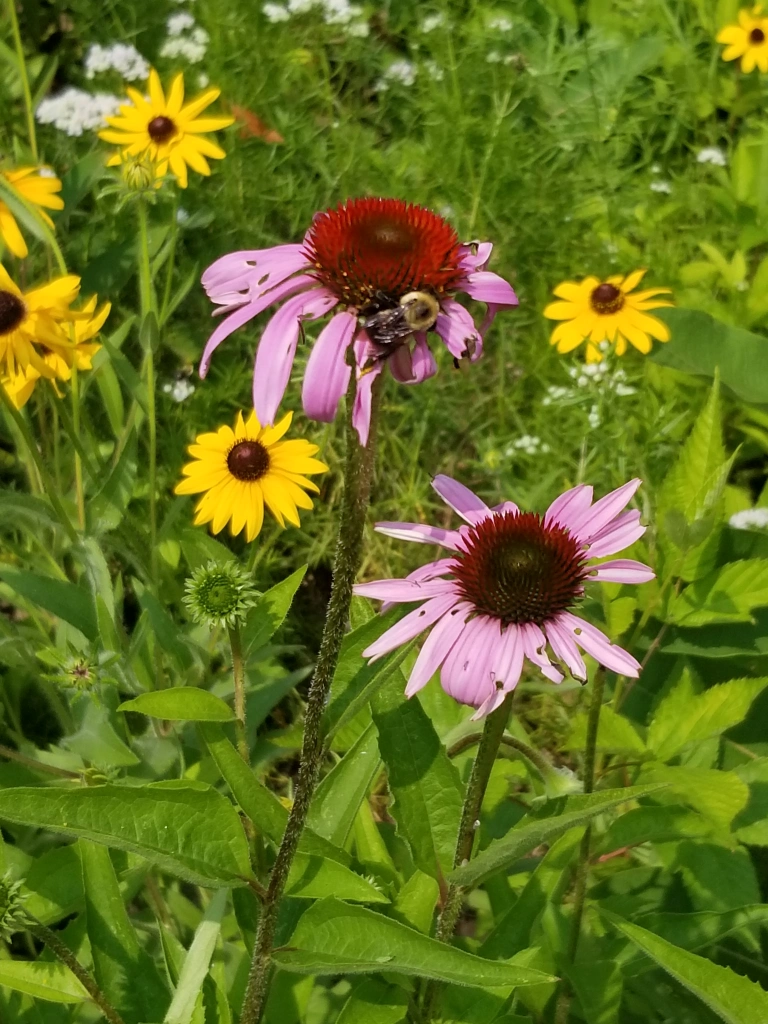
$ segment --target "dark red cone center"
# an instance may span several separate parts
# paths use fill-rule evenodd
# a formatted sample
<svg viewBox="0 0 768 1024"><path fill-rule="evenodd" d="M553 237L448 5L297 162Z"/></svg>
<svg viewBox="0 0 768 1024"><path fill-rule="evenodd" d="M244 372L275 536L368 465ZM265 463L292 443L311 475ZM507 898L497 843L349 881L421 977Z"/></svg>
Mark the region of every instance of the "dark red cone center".
<svg viewBox="0 0 768 1024"><path fill-rule="evenodd" d="M617 312L624 306L624 296L621 290L612 284L606 282L601 284L594 289L591 294L590 301L593 309L598 313L602 315L609 315Z"/></svg>
<svg viewBox="0 0 768 1024"><path fill-rule="evenodd" d="M21 298L12 292L6 291L0 291L0 335L8 334L18 327L24 319L26 311L25 305Z"/></svg>
<svg viewBox="0 0 768 1024"><path fill-rule="evenodd" d="M177 128L173 121L167 116L161 115L152 119L147 126L148 133L153 142L160 144L167 142L177 133Z"/></svg>
<svg viewBox="0 0 768 1024"><path fill-rule="evenodd" d="M260 479L269 471L270 461L268 450L259 442L254 440L244 440L235 444L227 456L227 466L232 475L238 480L251 482Z"/></svg>
<svg viewBox="0 0 768 1024"><path fill-rule="evenodd" d="M751 43L755 45L761 45L765 40L765 35L764 31L760 28L754 28L750 33L749 38Z"/></svg>

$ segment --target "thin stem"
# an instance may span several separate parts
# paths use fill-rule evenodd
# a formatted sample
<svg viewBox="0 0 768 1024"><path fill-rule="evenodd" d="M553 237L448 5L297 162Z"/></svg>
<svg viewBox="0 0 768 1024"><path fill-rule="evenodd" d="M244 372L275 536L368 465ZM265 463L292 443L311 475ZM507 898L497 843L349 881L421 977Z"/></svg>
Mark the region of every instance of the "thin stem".
<svg viewBox="0 0 768 1024"><path fill-rule="evenodd" d="M272 969L271 956L279 906L288 875L307 817L311 800L317 783L323 756L321 721L343 638L347 629L353 586L362 559L364 527L369 500L375 452L376 432L382 375L373 384L370 437L365 449L359 445L352 421L356 385L353 371L347 395L347 426L344 489L331 592L320 649L306 705L303 743L293 805L270 878L265 901L259 923L240 1024L258 1024L262 1020L267 1000Z"/></svg>
<svg viewBox="0 0 768 1024"><path fill-rule="evenodd" d="M82 781L83 777L81 773L71 771L36 760L4 745L0 744L0 757L13 761L38 771L59 777L77 781Z"/></svg>
<svg viewBox="0 0 768 1024"><path fill-rule="evenodd" d="M246 764L250 764L250 756L246 733L245 674L241 633L239 624L235 622L228 630L232 658L234 686L234 708L237 721L237 742L239 753Z"/></svg>
<svg viewBox="0 0 768 1024"><path fill-rule="evenodd" d="M461 867L471 859L482 804L490 776L511 712L513 693L509 693L499 708L487 716L467 788L458 833L454 862L454 868ZM453 883L449 887L437 924L436 937L440 942L450 942L460 915L465 891L463 886ZM432 982L426 986L423 1007L423 1024L430 1024L434 1016L439 989L436 983Z"/></svg>
<svg viewBox="0 0 768 1024"><path fill-rule="evenodd" d="M149 443L149 468L150 538L151 547L150 554L151 573L154 586L157 587L158 573L156 487L157 433L156 424L156 390L154 366L154 357L151 338L145 352L145 363L147 379L147 412ZM152 288L146 205L144 200L140 198L137 203L139 231L139 275L141 318L140 327L144 327L147 314L156 310Z"/></svg>
<svg viewBox="0 0 768 1024"><path fill-rule="evenodd" d="M17 14L14 0L7 0L7 6L17 58L25 106L29 143L33 158L36 164L38 160L38 153L32 99Z"/></svg>
<svg viewBox="0 0 768 1024"><path fill-rule="evenodd" d="M74 451L75 485L76 501L78 516L78 522L81 530L85 530L85 506L82 458L77 446ZM72 425L74 436L79 437L80 433L80 405L79 382L77 363L77 351L74 350L70 381L72 412Z"/></svg>
<svg viewBox="0 0 768 1024"><path fill-rule="evenodd" d="M58 497L55 485L42 460L30 430L23 416L16 408L7 392L5 387L0 381L0 398L13 422L21 435L29 454L42 481L48 498L71 541L77 542L77 534Z"/></svg>
<svg viewBox="0 0 768 1024"><path fill-rule="evenodd" d="M70 970L77 978L92 1000L99 1008L110 1024L124 1024L123 1019L116 1009L111 1005L92 976L80 963L74 954L59 938L54 931L32 917L27 922L27 928L55 954Z"/></svg>
<svg viewBox="0 0 768 1024"><path fill-rule="evenodd" d="M159 320L162 325L167 319L172 287L178 231L177 215L178 211L178 192L174 190L170 229L171 235L167 269Z"/></svg>
<svg viewBox="0 0 768 1024"><path fill-rule="evenodd" d="M591 824L587 824L580 846L575 878L573 912L566 956L567 962L571 964L575 962L579 942L584 910L591 843ZM597 740L601 708L603 699L606 669L600 665L595 674L592 685L592 696L588 715L583 774L584 794L591 794L594 789ZM571 999L571 987L566 979L558 998L554 1019L555 1024L566 1024L569 1015Z"/></svg>

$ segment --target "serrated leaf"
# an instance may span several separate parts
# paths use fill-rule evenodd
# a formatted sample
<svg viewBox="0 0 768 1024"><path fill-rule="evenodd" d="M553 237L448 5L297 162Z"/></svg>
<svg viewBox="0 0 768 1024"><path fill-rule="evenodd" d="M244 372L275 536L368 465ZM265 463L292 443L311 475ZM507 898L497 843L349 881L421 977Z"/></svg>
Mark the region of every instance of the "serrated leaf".
<svg viewBox="0 0 768 1024"><path fill-rule="evenodd" d="M15 788L0 790L0 819L92 841L138 854L172 874L198 885L214 887L244 884L251 871L248 847L237 812L227 800L211 788L198 783L154 783L139 787L109 785L73 790L53 788Z"/></svg>
<svg viewBox="0 0 768 1024"><path fill-rule="evenodd" d="M723 468L727 461L722 439L721 416L719 393L719 384L716 378L707 402L699 414L674 466L665 481L663 489L663 503L666 508L682 510L688 523L692 523L706 512L711 510L714 503L712 498L723 475Z"/></svg>
<svg viewBox="0 0 768 1024"><path fill-rule="evenodd" d="M700 815L684 807L675 805L650 805L636 808L627 812L613 821L602 838L597 848L602 853L632 847L648 842L660 843L688 839L700 838L709 835L712 831L712 822Z"/></svg>
<svg viewBox="0 0 768 1024"><path fill-rule="evenodd" d="M285 620L296 592L304 577L308 566L304 565L263 594L254 608L249 612L242 631L246 658L268 642Z"/></svg>
<svg viewBox="0 0 768 1024"><path fill-rule="evenodd" d="M275 951L274 960L281 968L301 973L325 975L393 972L460 985L487 987L530 985L553 981L551 977L541 972L499 962L488 961L423 935L405 925L364 908L345 905L332 897L317 903L302 916L290 940L290 948Z"/></svg>
<svg viewBox="0 0 768 1024"><path fill-rule="evenodd" d="M353 746L323 779L317 788L310 807L307 823L315 832L339 847L343 847L352 828L361 802L367 798L368 791L381 765L378 746L378 735L375 726L370 724Z"/></svg>
<svg viewBox="0 0 768 1024"><path fill-rule="evenodd" d="M295 857L292 863L286 887L286 896L318 899L333 896L346 901L357 903L388 903L389 899L369 881L337 861L299 852Z"/></svg>
<svg viewBox="0 0 768 1024"><path fill-rule="evenodd" d="M192 686L174 687L142 694L135 698L121 703L117 710L123 712L130 711L169 721L224 722L232 720L234 716L233 712L224 701L205 690Z"/></svg>
<svg viewBox="0 0 768 1024"><path fill-rule="evenodd" d="M473 860L452 872L448 877L449 881L464 886L477 885L497 872L506 869L517 861L521 856L544 843L549 843L570 829L586 824L597 815L611 810L624 803L631 802L654 793L662 783L658 783L597 792L587 795L572 796L561 800L550 801L552 812L550 817L533 817L527 814L503 839L495 840Z"/></svg>
<svg viewBox="0 0 768 1024"><path fill-rule="evenodd" d="M628 719L614 711L610 705L605 704L601 707L597 739L597 750L612 752L622 751L642 755L646 753L646 745ZM576 749L583 750L586 742L587 724L587 715L580 713L575 716L572 722L571 731L564 745L565 749Z"/></svg>
<svg viewBox="0 0 768 1024"><path fill-rule="evenodd" d="M751 559L731 563L712 572L686 587L670 605L668 620L680 626L697 627L713 623L750 622L752 609L768 606L768 559Z"/></svg>
<svg viewBox="0 0 768 1024"><path fill-rule="evenodd" d="M0 986L37 998L56 1003L78 1003L88 999L88 994L79 981L65 965L57 962L2 960L0 964Z"/></svg>
<svg viewBox="0 0 768 1024"><path fill-rule="evenodd" d="M19 595L78 629L90 640L95 640L97 636L97 627L95 610L91 594L86 590L67 581L9 568L4 566L0 568L0 579Z"/></svg>
<svg viewBox="0 0 768 1024"><path fill-rule="evenodd" d="M659 798L691 806L708 819L719 829L729 830L732 820L746 806L749 796L749 788L735 773L696 767L655 764L643 766L639 780L643 783L664 783L668 789Z"/></svg>
<svg viewBox="0 0 768 1024"><path fill-rule="evenodd" d="M643 928L603 911L612 925L634 943L656 963L703 1002L728 1024L764 1024L768 1017L768 994L756 983L707 959L682 949Z"/></svg>

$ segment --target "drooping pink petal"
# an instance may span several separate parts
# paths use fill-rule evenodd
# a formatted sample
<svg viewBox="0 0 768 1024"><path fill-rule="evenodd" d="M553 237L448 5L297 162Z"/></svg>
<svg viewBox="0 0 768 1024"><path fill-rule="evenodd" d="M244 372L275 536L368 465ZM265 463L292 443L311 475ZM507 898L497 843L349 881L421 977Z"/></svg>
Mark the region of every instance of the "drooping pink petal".
<svg viewBox="0 0 768 1024"><path fill-rule="evenodd" d="M569 612L563 612L558 617L558 624L567 629L573 634L577 643L600 664L606 668L623 675L634 677L638 676L641 668L640 663L630 654L618 645L614 644L598 629L592 624Z"/></svg>
<svg viewBox="0 0 768 1024"><path fill-rule="evenodd" d="M519 509L518 505L511 501L505 501L492 507L492 511L497 513L504 514L508 512L518 513Z"/></svg>
<svg viewBox="0 0 768 1024"><path fill-rule="evenodd" d="M556 667L552 665L546 653L546 639L540 628L535 623L524 623L518 626L526 657L539 668L542 673L552 681L558 683L562 681L564 676Z"/></svg>
<svg viewBox="0 0 768 1024"><path fill-rule="evenodd" d="M443 500L450 507L467 522L473 525L483 519L492 514L486 503L464 485L446 475L440 474L432 480L432 487Z"/></svg>
<svg viewBox="0 0 768 1024"><path fill-rule="evenodd" d="M396 539L428 544L436 544L454 550L462 550L461 537L459 531L448 530L423 524L392 522L380 522L375 525L375 531Z"/></svg>
<svg viewBox="0 0 768 1024"><path fill-rule="evenodd" d="M413 378L405 383L418 384L435 375L438 368L435 358L428 345L427 336L424 332L416 332L416 340L411 357Z"/></svg>
<svg viewBox="0 0 768 1024"><path fill-rule="evenodd" d="M460 266L468 273L470 273L484 269L489 261L493 248L493 244L489 242L475 242L473 243L466 243L460 246Z"/></svg>
<svg viewBox="0 0 768 1024"><path fill-rule="evenodd" d="M266 326L257 349L253 382L253 401L257 416L262 424L272 424L288 383L299 337L301 320L315 319L327 313L339 301L333 294L321 288L289 299L275 314Z"/></svg>
<svg viewBox="0 0 768 1024"><path fill-rule="evenodd" d="M496 683L501 683L505 692L509 692L517 686L522 672L525 654L523 642L519 627L514 622L505 628L503 634L503 642L499 649L496 667Z"/></svg>
<svg viewBox="0 0 768 1024"><path fill-rule="evenodd" d="M306 276L300 276L291 279L278 286L255 302L247 302L226 319L220 323L208 340L205 346L199 369L200 377L204 379L208 372L212 356L217 347L231 334L271 305L298 292L307 292L311 294L330 294L319 288L313 278Z"/></svg>
<svg viewBox="0 0 768 1024"><path fill-rule="evenodd" d="M556 657L566 665L574 678L584 681L587 677L587 668L571 633L559 623L558 618L556 617L546 623L544 628L550 645Z"/></svg>
<svg viewBox="0 0 768 1024"><path fill-rule="evenodd" d="M566 491L553 501L545 513L544 522L547 526L553 522L570 529L570 523L582 515L591 505L593 494L593 487L586 485L578 485Z"/></svg>
<svg viewBox="0 0 768 1024"><path fill-rule="evenodd" d="M478 271L469 274L461 286L462 290L476 300L494 305L498 309L513 308L518 305L518 299L510 284L497 274L487 271Z"/></svg>
<svg viewBox="0 0 768 1024"><path fill-rule="evenodd" d="M377 600L391 601L399 603L419 601L456 592L455 584L451 580L435 579L428 581L413 581L405 579L391 579L374 581L362 584L356 584L353 589L355 594Z"/></svg>
<svg viewBox="0 0 768 1024"><path fill-rule="evenodd" d="M589 578L611 582L630 584L639 584L647 582L655 578L655 573L649 567L638 561L627 559L615 559L593 567L589 571Z"/></svg>
<svg viewBox="0 0 768 1024"><path fill-rule="evenodd" d="M401 383L406 384L414 382L414 375L412 355L408 344L404 344L397 347L388 360L390 370L394 379Z"/></svg>
<svg viewBox="0 0 768 1024"><path fill-rule="evenodd" d="M618 514L624 509L642 482L639 478L634 478L627 483L596 501L589 509L577 517L569 518L569 531L582 542L587 542L615 519Z"/></svg>
<svg viewBox="0 0 768 1024"><path fill-rule="evenodd" d="M207 294L216 302L215 294L224 291L238 290L264 278L268 278L272 286L290 274L304 268L309 269L309 264L299 244L285 244L258 250L248 250L232 252L221 257L209 266L202 275L201 282Z"/></svg>
<svg viewBox="0 0 768 1024"><path fill-rule="evenodd" d="M439 620L430 632L422 647L411 672L405 692L406 697L411 697L426 685L445 660L454 646L461 639L467 617L471 611L469 604L463 603L455 606Z"/></svg>
<svg viewBox="0 0 768 1024"><path fill-rule="evenodd" d="M470 721L478 721L485 717L497 709L505 700L507 695L503 689L495 688L485 700L477 709L471 717Z"/></svg>
<svg viewBox="0 0 768 1024"><path fill-rule="evenodd" d="M492 630L499 631L498 623L492 623L486 616L478 616L469 622L462 635L460 642L455 645L443 664L441 671L441 684L446 692L462 703L478 706L488 695L494 687L490 672L488 652L489 643L492 639Z"/></svg>
<svg viewBox="0 0 768 1024"><path fill-rule="evenodd" d="M447 596L436 597L426 601L423 605L412 611L383 634L372 644L362 652L362 657L375 661L396 648L408 643L426 629L431 626L454 606L460 600L454 593Z"/></svg>
<svg viewBox="0 0 768 1024"><path fill-rule="evenodd" d="M646 527L640 524L640 510L632 510L619 516L589 540L588 551L590 558L599 558L618 553L636 542L646 531Z"/></svg>
<svg viewBox="0 0 768 1024"><path fill-rule="evenodd" d="M355 397L352 420L352 424L358 435L360 446L367 447L370 428L372 401L372 389L374 381L382 371L383 363L377 361L370 370L364 371L357 370L357 387Z"/></svg>
<svg viewBox="0 0 768 1024"><path fill-rule="evenodd" d="M348 386L351 368L346 359L347 348L352 341L357 325L357 317L348 311L335 314L320 333L311 350L305 371L302 389L302 404L307 416L318 421L331 422L335 417L339 403Z"/></svg>
<svg viewBox="0 0 768 1024"><path fill-rule="evenodd" d="M457 359L468 358L472 361L476 360L482 352L482 339L469 312L463 306L451 299L445 299L442 303L442 310L438 315L434 328L443 340L450 353Z"/></svg>

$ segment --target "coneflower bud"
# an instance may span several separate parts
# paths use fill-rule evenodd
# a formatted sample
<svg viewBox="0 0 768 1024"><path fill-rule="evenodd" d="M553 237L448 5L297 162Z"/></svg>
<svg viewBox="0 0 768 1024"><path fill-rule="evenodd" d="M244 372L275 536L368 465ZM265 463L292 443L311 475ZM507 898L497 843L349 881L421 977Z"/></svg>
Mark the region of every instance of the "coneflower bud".
<svg viewBox="0 0 768 1024"><path fill-rule="evenodd" d="M219 563L212 561L205 567L198 568L186 582L184 602L196 622L213 626L233 626L244 619L250 609L254 607L261 593L254 586L251 575L234 563Z"/></svg>

